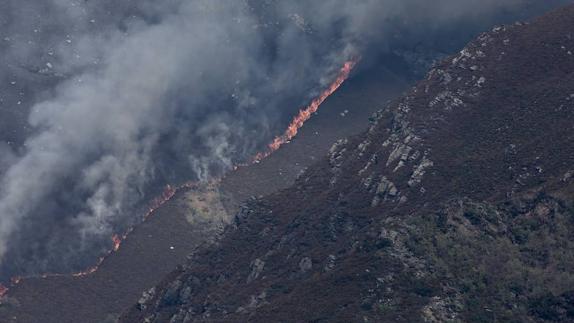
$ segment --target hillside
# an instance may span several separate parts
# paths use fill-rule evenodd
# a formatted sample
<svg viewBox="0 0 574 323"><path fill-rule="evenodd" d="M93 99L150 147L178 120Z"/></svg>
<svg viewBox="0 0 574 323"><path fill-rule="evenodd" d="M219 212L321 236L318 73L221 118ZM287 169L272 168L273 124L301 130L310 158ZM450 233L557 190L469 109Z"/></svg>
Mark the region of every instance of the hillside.
<svg viewBox="0 0 574 323"><path fill-rule="evenodd" d="M122 322L264 322L277 321L342 322L493 321L530 322L574 320L574 203L574 41L572 33L574 6L569 6L528 23L499 27L481 35L459 53L436 64L427 77L404 95L373 116L369 129L360 135L336 142L328 155L306 170L290 188L247 202L217 245L196 251L186 265L171 273L160 285L149 290L122 318Z"/></svg>

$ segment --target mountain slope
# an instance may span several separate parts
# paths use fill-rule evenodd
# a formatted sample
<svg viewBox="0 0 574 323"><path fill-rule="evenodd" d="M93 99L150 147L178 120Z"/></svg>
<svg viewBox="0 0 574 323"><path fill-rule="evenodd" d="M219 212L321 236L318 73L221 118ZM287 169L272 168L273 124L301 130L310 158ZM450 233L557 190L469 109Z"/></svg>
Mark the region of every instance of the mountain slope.
<svg viewBox="0 0 574 323"><path fill-rule="evenodd" d="M448 321L574 321L574 207L574 41L571 29L574 24L574 6L569 6L526 24L498 27L478 37L458 54L439 63L408 93L371 118L371 127L361 135L335 143L328 156L310 168L289 189L246 203L218 245L196 252L188 264L175 271L158 286L149 291L121 318L125 322L172 322L367 321L441 322Z"/></svg>

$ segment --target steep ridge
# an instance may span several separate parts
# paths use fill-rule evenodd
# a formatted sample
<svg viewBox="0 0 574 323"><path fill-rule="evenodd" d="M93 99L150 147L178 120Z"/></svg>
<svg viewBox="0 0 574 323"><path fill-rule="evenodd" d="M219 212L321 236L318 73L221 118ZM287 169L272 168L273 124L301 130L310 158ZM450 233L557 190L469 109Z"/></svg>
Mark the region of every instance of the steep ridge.
<svg viewBox="0 0 574 323"><path fill-rule="evenodd" d="M200 250L191 256L188 264L171 273L161 284L149 290L122 318L122 322L302 322L385 322L507 321L512 322L574 321L574 310L574 176L574 6L565 7L530 22L498 27L479 36L459 53L435 65L426 78L399 99L371 117L369 129L361 135L338 141L326 156L303 173L290 188L246 203L218 245Z"/></svg>

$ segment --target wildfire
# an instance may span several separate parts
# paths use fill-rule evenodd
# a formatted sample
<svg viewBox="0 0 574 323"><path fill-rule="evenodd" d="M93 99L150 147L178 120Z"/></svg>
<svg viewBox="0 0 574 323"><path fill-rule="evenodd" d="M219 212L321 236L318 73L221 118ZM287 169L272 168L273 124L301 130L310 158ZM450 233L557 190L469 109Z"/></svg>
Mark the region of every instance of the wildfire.
<svg viewBox="0 0 574 323"><path fill-rule="evenodd" d="M192 182L188 182L178 187L174 187L168 184L160 196L155 198L150 204L148 211L144 214L143 219L144 221L150 216L159 208L164 204L173 198L178 191L185 188L190 188L196 185ZM123 240L134 230L131 228L122 235L115 234L111 237L113 244L113 251L117 252L119 249ZM94 267L95 271L99 265L105 258L104 256L103 259L101 257L99 263Z"/></svg>
<svg viewBox="0 0 574 323"><path fill-rule="evenodd" d="M100 257L96 265L91 267L84 271L74 273L70 274L74 277L81 277L89 275L97 271L102 263L106 259L107 255L111 254L111 252L109 252L106 256ZM43 278L46 278L50 276L66 276L61 274L56 274L58 275L53 275L43 276Z"/></svg>
<svg viewBox="0 0 574 323"><path fill-rule="evenodd" d="M357 60L351 60L344 63L343 67L341 68L337 77L329 87L322 92L320 96L316 98L305 108L300 110L297 116L295 116L283 134L275 138L268 146L268 150L265 152L261 152L256 155L253 162L258 162L265 158L278 149L282 145L288 142L296 136L299 130L304 124L319 108L321 104L343 84L356 64Z"/></svg>
<svg viewBox="0 0 574 323"><path fill-rule="evenodd" d="M178 187L174 187L170 185L167 185L161 195L153 200L152 201L148 210L143 217L143 222L150 216L159 208L174 197L178 191L185 188L191 188L196 184L192 182L187 182ZM126 232L122 235L114 234L111 239L113 243L113 249L111 250L105 255L99 258L97 263L93 266L84 271L71 274L74 277L81 277L86 276L95 272L99 269L100 265L104 262L106 258L114 252L117 252L120 248L122 241L132 232L134 228L132 227ZM56 276L60 276L60 274L49 274L46 276L41 277Z"/></svg>
<svg viewBox="0 0 574 323"><path fill-rule="evenodd" d="M133 230L131 227L127 232L122 235L114 234L111 238L114 247L103 256L99 257L95 265L83 271L70 274L47 273L40 275L41 278L58 277L70 275L73 277L81 277L89 275L97 271L106 258L114 252L118 251L122 242ZM146 219L152 214L161 206L173 198L179 189L188 188L193 187L194 183L190 182L177 187L167 185L162 194L151 202L148 210L143 217L143 221ZM22 281L25 277L15 276L17 277L12 277L10 282L12 286L16 285ZM0 297L6 294L9 289L0 283Z"/></svg>
<svg viewBox="0 0 574 323"><path fill-rule="evenodd" d="M193 187L194 183L188 182L178 187L174 187L168 184L161 195L153 200L150 204L148 211L143 215L143 222L150 216L159 208L174 197L175 195L180 189ZM109 255L119 250L122 242L132 232L134 228L132 227L126 232L122 235L114 234L111 239L113 244L113 249L111 250L105 255L99 258L99 259L95 266L91 267L86 270L81 272L73 273L72 276L76 277L80 277L88 275L93 273L97 271L100 266ZM54 276L53 274L48 276Z"/></svg>
<svg viewBox="0 0 574 323"><path fill-rule="evenodd" d="M305 108L300 110L297 116L295 116L284 133L273 140L268 146L268 150L257 154L254 158L251 163L257 163L278 149L284 144L287 143L297 135L298 131L304 124L319 108L321 104L343 84L356 64L356 60L346 61L340 70L337 77L330 86L326 89ZM150 216L159 208L174 197L179 190L184 189L192 188L197 184L193 182L188 182L176 187L167 185L162 194L151 202L149 208L143 217L144 222ZM74 277L81 277L89 275L97 271L106 258L113 253L119 250L122 242L135 229L132 227L122 235L114 234L111 238L114 247L103 256L99 258L95 265L83 271L70 274ZM0 299L10 290L0 283ZM11 286L18 284L24 277L19 276L11 278ZM42 278L61 276L67 276L67 274L58 274L49 273L41 275ZM234 171L239 166L234 166Z"/></svg>
<svg viewBox="0 0 574 323"><path fill-rule="evenodd" d="M117 234L114 234L112 237L113 245L114 243L113 249L114 251L118 251L122 240Z"/></svg>

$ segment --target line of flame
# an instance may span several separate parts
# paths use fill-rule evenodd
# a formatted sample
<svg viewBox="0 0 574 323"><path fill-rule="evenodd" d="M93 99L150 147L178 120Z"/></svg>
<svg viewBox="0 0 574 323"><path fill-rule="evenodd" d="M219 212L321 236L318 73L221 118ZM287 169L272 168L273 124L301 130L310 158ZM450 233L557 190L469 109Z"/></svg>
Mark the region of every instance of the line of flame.
<svg viewBox="0 0 574 323"><path fill-rule="evenodd" d="M133 227L121 236L116 234L112 235L113 248L104 255L98 258L96 264L83 271L69 274L53 273L45 273L38 276L43 278L67 276L78 277L86 276L97 271L106 258L114 252L118 251L122 242L134 229ZM178 187L174 187L167 185L161 195L155 198L150 204L149 208L143 217L144 221L156 211L160 207L173 198L180 189L193 187L193 183L186 183ZM39 277L37 276L16 276L11 278L11 287L19 283L24 279L28 278ZM1 284L0 285L0 298L4 296L8 292L9 288Z"/></svg>
<svg viewBox="0 0 574 323"><path fill-rule="evenodd" d="M351 60L344 63L337 77L328 88L323 91L320 96L316 98L305 108L300 110L297 116L295 116L283 134L275 138L267 147L267 151L258 153L249 164L256 163L267 157L282 146L283 144L287 143L297 135L299 130L304 124L319 109L320 105L342 85L349 76L356 64L358 60ZM104 255L99 258L95 265L83 271L70 274L47 273L40 276L42 278L66 276L81 277L89 275L97 271L106 258L120 249L121 244L134 229L133 227L127 230L123 235L114 234L111 238L113 243L113 248ZM197 184L193 182L188 182L178 187L174 187L167 185L162 194L151 202L148 210L143 217L144 221L156 211L160 207L169 201L182 189L188 189L193 187ZM15 276L11 280L11 287L17 284L23 279L32 277ZM8 292L9 288L0 283L0 299Z"/></svg>
<svg viewBox="0 0 574 323"><path fill-rule="evenodd" d="M337 77L328 88L323 91L320 96L316 98L305 108L300 110L298 114L293 119L283 134L275 138L267 147L267 151L258 153L254 158L253 162L258 162L267 157L283 145L289 142L298 134L299 129L303 126L305 122L309 120L313 114L317 112L322 103L338 89L343 84L350 74L357 62L357 60L351 60L344 63L343 67L341 68Z"/></svg>

